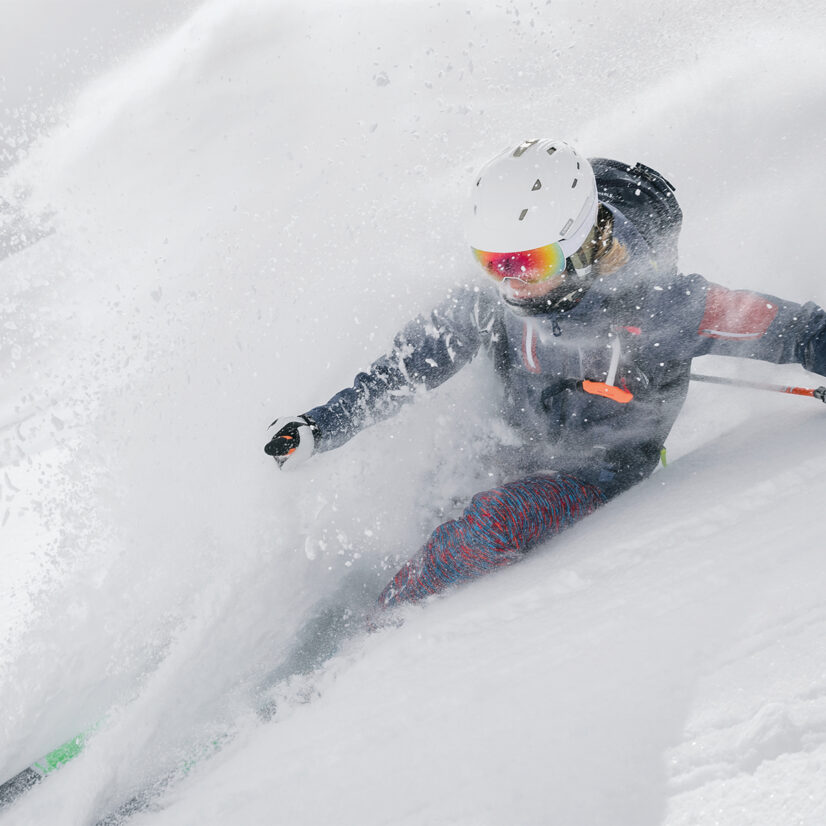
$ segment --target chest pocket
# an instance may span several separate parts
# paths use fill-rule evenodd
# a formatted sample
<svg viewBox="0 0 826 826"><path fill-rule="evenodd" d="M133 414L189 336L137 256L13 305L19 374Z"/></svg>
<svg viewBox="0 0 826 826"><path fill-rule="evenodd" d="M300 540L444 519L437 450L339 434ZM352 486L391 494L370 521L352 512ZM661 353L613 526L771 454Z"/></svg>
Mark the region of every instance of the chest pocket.
<svg viewBox="0 0 826 826"><path fill-rule="evenodd" d="M547 329L531 319L526 319L523 328L521 355L521 366L530 373L551 380L542 393L542 406L547 410L560 407L558 398L552 404L551 399L567 389L575 389L577 382L581 393L583 381L619 388L643 399L652 382L640 366L640 330L635 327L613 326L595 337L589 332L579 336L566 330L564 335L548 335ZM611 399L610 392L597 393Z"/></svg>
<svg viewBox="0 0 826 826"><path fill-rule="evenodd" d="M522 369L532 374L562 379L576 379L597 378L605 380L611 368L613 349L607 335L594 337L593 333L577 334L576 330L563 330L555 319L543 323L531 318L523 319L519 352L519 361Z"/></svg>

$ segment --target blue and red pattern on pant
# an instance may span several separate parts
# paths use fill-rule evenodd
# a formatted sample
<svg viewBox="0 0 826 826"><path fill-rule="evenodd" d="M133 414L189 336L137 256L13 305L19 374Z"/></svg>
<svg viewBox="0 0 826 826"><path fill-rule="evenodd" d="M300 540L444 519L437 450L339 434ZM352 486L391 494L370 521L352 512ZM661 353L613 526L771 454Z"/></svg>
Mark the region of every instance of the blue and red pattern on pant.
<svg viewBox="0 0 826 826"><path fill-rule="evenodd" d="M415 602L451 586L513 562L522 557L531 546L556 534L592 512L607 500L605 495L596 487L566 473L534 475L475 495L460 519L448 521L437 527L419 553L407 562L379 596L379 606L387 608L402 602Z"/></svg>

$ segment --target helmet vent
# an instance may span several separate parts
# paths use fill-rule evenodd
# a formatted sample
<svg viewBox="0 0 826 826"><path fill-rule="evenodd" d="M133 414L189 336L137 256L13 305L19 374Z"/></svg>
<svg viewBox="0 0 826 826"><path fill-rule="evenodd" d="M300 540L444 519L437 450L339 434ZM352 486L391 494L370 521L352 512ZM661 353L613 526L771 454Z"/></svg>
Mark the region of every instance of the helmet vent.
<svg viewBox="0 0 826 826"><path fill-rule="evenodd" d="M524 208L521 212L519 216L519 221L523 221L526 216L528 212L528 208Z"/></svg>
<svg viewBox="0 0 826 826"><path fill-rule="evenodd" d="M537 179L533 186L531 191L536 191L540 189L541 189L542 185L540 180L538 179Z"/></svg>
<svg viewBox="0 0 826 826"><path fill-rule="evenodd" d="M575 219L569 219L560 231L560 237L565 238Z"/></svg>
<svg viewBox="0 0 826 826"><path fill-rule="evenodd" d="M577 178L574 178L571 188L573 189L574 188L577 186L578 180Z"/></svg>
<svg viewBox="0 0 826 826"><path fill-rule="evenodd" d="M548 155L553 155L557 150L555 146L549 146L546 151Z"/></svg>
<svg viewBox="0 0 826 826"><path fill-rule="evenodd" d="M480 176L477 180L476 184L477 188L480 184L481 182L481 177Z"/></svg>

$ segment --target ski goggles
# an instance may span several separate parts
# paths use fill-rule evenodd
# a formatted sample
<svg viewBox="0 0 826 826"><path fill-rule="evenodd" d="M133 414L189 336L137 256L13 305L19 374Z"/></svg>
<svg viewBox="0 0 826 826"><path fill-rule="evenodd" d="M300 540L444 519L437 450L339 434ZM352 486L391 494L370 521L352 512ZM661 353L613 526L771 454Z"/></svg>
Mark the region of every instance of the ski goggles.
<svg viewBox="0 0 826 826"><path fill-rule="evenodd" d="M566 267L566 258L559 243L554 243L529 250L509 253L487 252L472 247L472 252L489 276L500 282L510 277L528 283L540 283L562 273Z"/></svg>

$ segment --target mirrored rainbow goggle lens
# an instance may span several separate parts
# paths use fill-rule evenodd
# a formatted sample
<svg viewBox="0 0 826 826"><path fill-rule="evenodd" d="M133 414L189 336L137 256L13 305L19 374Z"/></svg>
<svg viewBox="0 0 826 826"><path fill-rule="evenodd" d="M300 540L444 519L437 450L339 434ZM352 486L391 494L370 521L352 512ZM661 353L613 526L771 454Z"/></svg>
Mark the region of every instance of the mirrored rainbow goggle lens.
<svg viewBox="0 0 826 826"><path fill-rule="evenodd" d="M529 283L539 283L563 272L566 266L566 259L559 244L555 243L529 250L510 253L496 253L482 251L472 247L473 255L490 276L499 282L510 277Z"/></svg>

